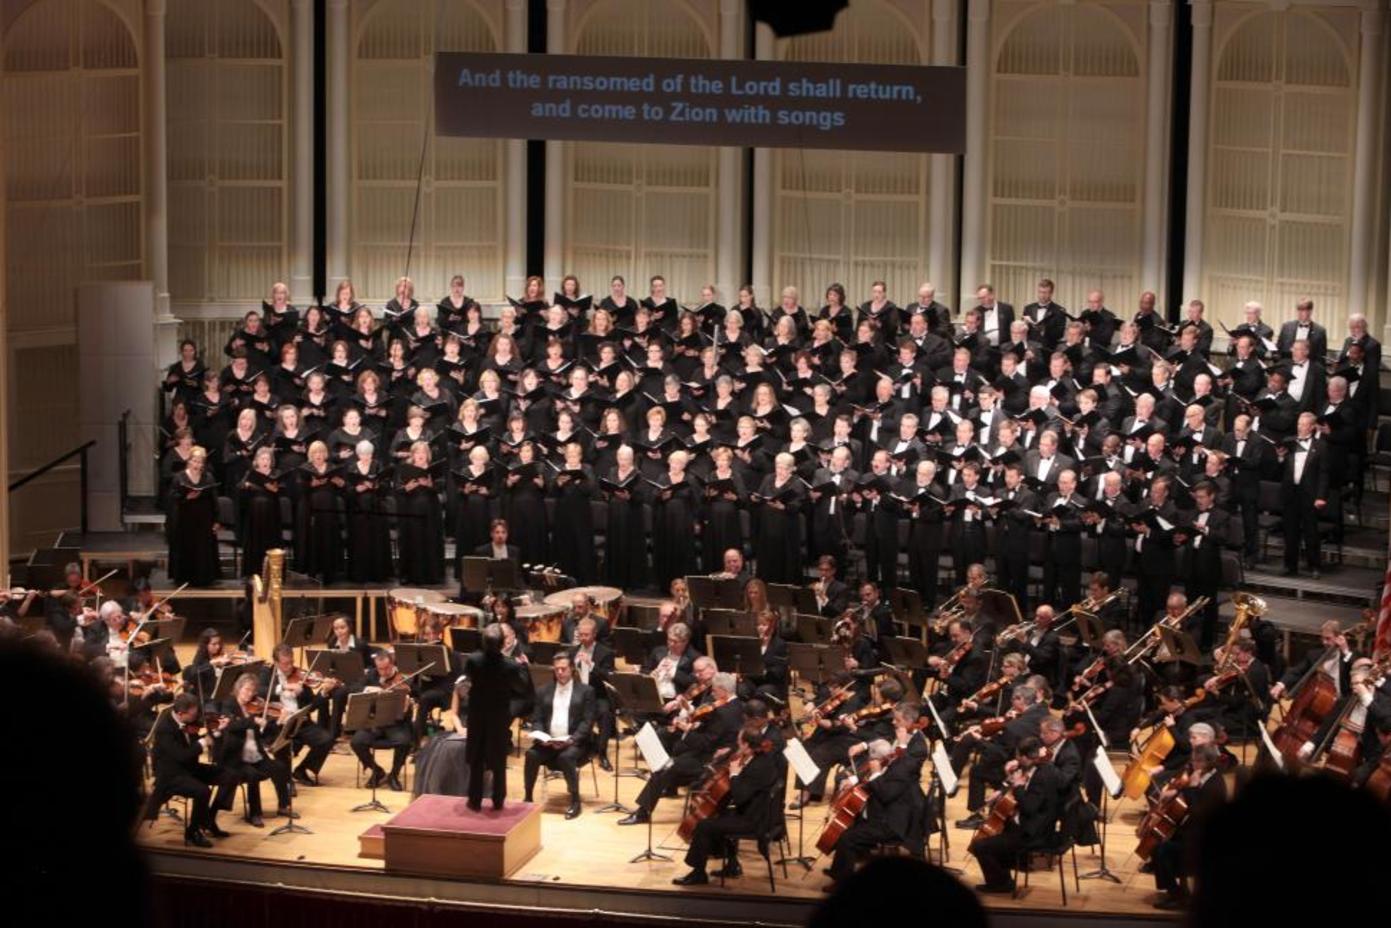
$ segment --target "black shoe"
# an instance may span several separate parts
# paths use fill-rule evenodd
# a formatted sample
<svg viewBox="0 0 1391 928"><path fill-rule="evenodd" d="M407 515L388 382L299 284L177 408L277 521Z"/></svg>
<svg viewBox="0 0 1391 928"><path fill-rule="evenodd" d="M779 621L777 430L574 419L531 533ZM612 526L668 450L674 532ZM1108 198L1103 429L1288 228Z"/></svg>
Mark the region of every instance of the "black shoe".
<svg viewBox="0 0 1391 928"><path fill-rule="evenodd" d="M284 817L293 820L298 820L301 814L288 807L278 808L275 814L278 817Z"/></svg>
<svg viewBox="0 0 1391 928"><path fill-rule="evenodd" d="M215 824L213 824L206 827L204 831L206 834L214 838L223 838L230 837L230 833L222 829Z"/></svg>
<svg viewBox="0 0 1391 928"><path fill-rule="evenodd" d="M477 813L481 811L482 806L481 802L476 803L470 800L466 802L467 807L473 812Z"/></svg>
<svg viewBox="0 0 1391 928"><path fill-rule="evenodd" d="M955 827L962 829L975 829L980 827L984 821L983 817L978 814L972 814L966 818L955 822Z"/></svg>
<svg viewBox="0 0 1391 928"><path fill-rule="evenodd" d="M531 793L526 793L523 800L526 803L530 804L534 802L533 797Z"/></svg>
<svg viewBox="0 0 1391 928"><path fill-rule="evenodd" d="M581 813L581 803L577 800L572 800L565 813L565 819L572 820L578 817Z"/></svg>
<svg viewBox="0 0 1391 928"><path fill-rule="evenodd" d="M1138 868L1137 872L1143 874L1153 874L1153 864L1147 861Z"/></svg>
<svg viewBox="0 0 1391 928"><path fill-rule="evenodd" d="M387 776L386 771L381 768L374 768L366 783L366 788L373 789L380 787L386 782Z"/></svg>
<svg viewBox="0 0 1391 928"><path fill-rule="evenodd" d="M711 872L711 876L719 878L737 878L743 876L743 871L741 865L736 861L727 862L723 867Z"/></svg>
<svg viewBox="0 0 1391 928"><path fill-rule="evenodd" d="M617 821L617 824L621 826L646 824L650 819L650 815L645 811L640 809Z"/></svg>
<svg viewBox="0 0 1391 928"><path fill-rule="evenodd" d="M292 776L294 781L307 786L314 787L319 785L317 780L303 767L299 767L294 770Z"/></svg>
<svg viewBox="0 0 1391 928"><path fill-rule="evenodd" d="M504 800L493 800L492 807L494 811L501 811L504 807Z"/></svg>
<svg viewBox="0 0 1391 928"><path fill-rule="evenodd" d="M703 871L693 870L684 876L672 879L672 883L679 886L706 885L710 883L709 876Z"/></svg>
<svg viewBox="0 0 1391 928"><path fill-rule="evenodd" d="M1012 894L1014 891L1014 886L1008 883L992 884L987 883L985 884L978 884L975 888L978 893L985 894Z"/></svg>
<svg viewBox="0 0 1391 928"><path fill-rule="evenodd" d="M197 829L190 829L185 831L185 842L201 848L213 848L213 842Z"/></svg>
<svg viewBox="0 0 1391 928"><path fill-rule="evenodd" d="M665 789L662 795L663 798L679 798L680 796L677 786L670 786Z"/></svg>
<svg viewBox="0 0 1391 928"><path fill-rule="evenodd" d="M386 783L390 789L397 792L401 792L404 788L398 774L393 771L387 775Z"/></svg>
<svg viewBox="0 0 1391 928"><path fill-rule="evenodd" d="M264 828L264 821L261 815L252 815L245 817L245 821L252 826L258 828Z"/></svg>
<svg viewBox="0 0 1391 928"><path fill-rule="evenodd" d="M601 770L612 773L613 769L612 765L606 755L600 754L597 760L598 765Z"/></svg>
<svg viewBox="0 0 1391 928"><path fill-rule="evenodd" d="M1187 904L1186 894L1174 891L1171 891L1164 894L1152 904L1155 908L1168 911L1183 909Z"/></svg>

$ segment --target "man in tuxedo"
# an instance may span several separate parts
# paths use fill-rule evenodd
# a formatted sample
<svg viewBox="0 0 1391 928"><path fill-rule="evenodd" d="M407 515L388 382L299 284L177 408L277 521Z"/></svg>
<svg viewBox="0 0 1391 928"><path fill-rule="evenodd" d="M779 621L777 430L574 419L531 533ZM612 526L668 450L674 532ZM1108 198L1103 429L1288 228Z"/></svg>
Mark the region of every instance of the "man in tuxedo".
<svg viewBox="0 0 1391 928"><path fill-rule="evenodd" d="M886 739L876 739L869 742L866 749L867 760L863 780L869 799L862 816L857 818L837 841L829 874L838 884L851 876L860 857L878 845L889 843L906 843L915 839L924 798L918 781L920 766L905 756L894 759L894 745Z"/></svg>
<svg viewBox="0 0 1391 928"><path fill-rule="evenodd" d="M565 779L570 801L565 816L567 820L577 818L581 810L578 782L578 765L585 760L590 749L596 712L595 693L593 688L575 679L573 662L567 652L556 653L553 660L554 680L539 691L529 726L533 734L533 744L526 752L524 762L525 802L532 802L535 783L540 768L559 770Z"/></svg>
<svg viewBox="0 0 1391 928"><path fill-rule="evenodd" d="M1318 409L1326 396L1326 375L1324 371L1322 358L1310 358L1310 346L1307 341L1299 340L1291 346L1290 360L1286 366L1287 392L1295 401L1300 412Z"/></svg>
<svg viewBox="0 0 1391 928"><path fill-rule="evenodd" d="M1368 428L1375 428L1379 402L1380 368L1382 356L1382 347L1376 339L1369 335L1367 318L1362 313L1353 313L1348 318L1349 335L1345 339L1337 360L1339 369L1349 364L1355 345L1360 349L1362 363L1359 393L1363 395L1363 401L1368 404Z"/></svg>
<svg viewBox="0 0 1391 928"><path fill-rule="evenodd" d="M881 448L875 452L871 461L871 472L861 476L855 495L866 515L866 543L864 548L865 572L868 579L878 582L887 589L897 586L899 544L899 505L889 494L897 484L890 470L890 451ZM877 481L879 485L868 485L871 480Z"/></svg>
<svg viewBox="0 0 1391 928"><path fill-rule="evenodd" d="M1318 578L1321 565L1321 544L1319 519L1327 504L1329 489L1327 447L1315 437L1316 417L1312 412L1301 413L1297 421L1295 437L1277 448L1277 455L1282 465L1282 498L1286 503L1284 515L1285 576L1297 576L1300 547L1304 547L1308 569L1313 577Z"/></svg>
<svg viewBox="0 0 1391 928"><path fill-rule="evenodd" d="M230 792L234 787L235 779L218 766L201 763L200 758L205 746L211 749L215 743L217 733L209 733L202 742L185 730L198 719L200 709L197 696L192 693L182 693L175 698L171 709L160 717L153 731L152 759L155 777L154 786L146 806L146 817L150 819L170 796L186 796L192 799L192 808L185 826L185 836L189 843L205 848L213 846L207 836L226 837L228 833L219 828L216 822L216 809L230 802ZM219 786L219 803L211 802L211 786Z"/></svg>
<svg viewBox="0 0 1391 928"><path fill-rule="evenodd" d="M987 786L999 788L1007 773L1007 763L1020 743L1037 735L1041 720L1050 714L1047 704L1041 700L1039 691L1029 683L1018 683L1012 689L1010 707L1012 712L997 735L984 735L979 725L968 728L961 736L962 742L977 741L979 751L976 762L971 766L968 788L968 817L955 823L959 828L972 829L979 827L984 818Z"/></svg>
<svg viewBox="0 0 1391 928"><path fill-rule="evenodd" d="M737 684L733 673L716 673L712 677L710 704L715 707L709 714L692 721L680 718L675 722L677 733L668 750L673 762L662 770L653 772L637 798L635 811L619 821L620 825L646 824L660 798L679 787L695 782L704 774L706 767L717 754L726 752L734 747L743 722L744 709L736 694Z"/></svg>
<svg viewBox="0 0 1391 928"><path fill-rule="evenodd" d="M1172 477L1158 476L1151 481L1149 499L1133 506L1128 517L1129 528L1134 537L1135 563L1139 580L1138 599L1138 624L1146 629L1154 620L1155 614L1165 605L1171 588L1175 572L1175 553L1174 530L1178 514L1171 497ZM1152 511L1155 518L1154 525L1147 521Z"/></svg>
<svg viewBox="0 0 1391 928"><path fill-rule="evenodd" d="M1216 505L1216 488L1210 481L1202 481L1194 486L1192 493L1196 508L1191 517L1190 524L1181 528L1174 540L1185 548L1187 560L1187 576L1185 580L1185 592L1190 602L1205 595L1211 601L1200 617L1200 646L1205 653L1214 646L1217 626L1217 594L1222 582L1222 551L1239 546L1232 533L1234 523L1228 512Z"/></svg>
<svg viewBox="0 0 1391 928"><path fill-rule="evenodd" d="M1248 567L1254 564L1258 550L1258 525L1260 484L1267 451L1271 445L1250 431L1252 419L1249 415L1241 414L1232 419L1232 431L1223 437L1219 448L1227 457L1227 468L1231 478L1231 493L1241 520L1244 559Z"/></svg>
<svg viewBox="0 0 1391 928"><path fill-rule="evenodd" d="M954 327L952 323L950 308L935 300L935 286L930 282L925 282L918 289L916 302L906 307L906 312L911 316L920 314L925 316L930 330L950 340L954 333Z"/></svg>
<svg viewBox="0 0 1391 928"><path fill-rule="evenodd" d="M1036 290L1037 300L1025 306L1024 315L1029 322L1033 337L1041 343L1045 350L1051 352L1062 339L1067 322L1064 307L1053 302L1055 286L1051 279L1043 278L1038 281Z"/></svg>
<svg viewBox="0 0 1391 928"><path fill-rule="evenodd" d="M1365 435L1355 407L1347 401L1348 383L1342 376L1335 376L1329 380L1327 400L1313 410L1318 416L1318 433L1328 450L1328 490L1335 542L1341 543L1343 532L1343 495L1349 483L1353 484L1354 499L1360 499L1365 448Z"/></svg>
<svg viewBox="0 0 1391 928"><path fill-rule="evenodd" d="M1108 348L1114 338L1118 323L1115 314L1106 307L1104 292L1098 289L1090 291L1087 296L1086 307L1082 315L1087 342L1093 348Z"/></svg>
<svg viewBox="0 0 1391 928"><path fill-rule="evenodd" d="M1034 524L1034 517L1028 513L1040 511L1037 495L1024 483L1022 467L1016 463L1005 467L1004 487L996 496L1010 504L1000 510L996 516L996 565L999 585L1003 590L1013 595L1022 612L1028 608L1028 573L1030 562L1030 540Z"/></svg>
<svg viewBox="0 0 1391 928"><path fill-rule="evenodd" d="M1043 513L1042 527L1047 536L1044 584L1044 600L1061 609L1066 609L1078 600L1081 583L1081 537L1084 526L1080 516L1082 500L1076 493L1076 472L1069 467L1058 472L1055 492L1047 499Z"/></svg>
<svg viewBox="0 0 1391 928"><path fill-rule="evenodd" d="M613 771L607 755L608 746L617 728L612 704L606 684L610 674L615 672L616 654L609 645L597 640L597 621L591 617L580 621L576 627L574 644L568 651L576 679L594 691L597 728L596 750L599 766L606 771Z"/></svg>
<svg viewBox="0 0 1391 928"><path fill-rule="evenodd" d="M1204 319L1205 305L1203 301L1198 299L1193 299L1186 305L1186 315L1182 325L1186 327L1193 327L1196 335L1194 349L1205 361L1209 357L1214 333L1211 325Z"/></svg>
<svg viewBox="0 0 1391 928"><path fill-rule="evenodd" d="M839 617L849 605L850 591L849 585L837 578L837 560L829 555L822 555L817 562L818 579L813 585L813 591L818 607L819 615L830 618Z"/></svg>
<svg viewBox="0 0 1391 928"><path fill-rule="evenodd" d="M1024 456L1024 476L1031 481L1036 480L1050 487L1056 487L1061 472L1075 468L1075 463L1072 458L1058 452L1058 434L1050 430L1043 432L1039 439L1037 448L1026 452Z"/></svg>
<svg viewBox="0 0 1391 928"><path fill-rule="evenodd" d="M267 714L255 711L252 700L258 695L259 681L254 674L246 673L237 679L232 696L222 704L221 713L229 721L221 738L219 764L247 788L246 821L255 827L263 827L260 782L268 778L272 781L278 800L276 815L293 819L300 817L291 808L290 786L291 774L289 767L272 758L264 734L271 721Z"/></svg>
<svg viewBox="0 0 1391 928"><path fill-rule="evenodd" d="M1066 691L1066 682L1063 675L1064 666L1062 645L1059 634L1053 627L1056 621L1056 612L1052 606L1044 604L1035 609L1033 627L1014 648L1027 657L1029 673L1045 677L1057 698L1061 698Z"/></svg>
<svg viewBox="0 0 1391 928"><path fill-rule="evenodd" d="M1299 411L1298 402L1287 392L1288 371L1278 367L1267 374L1268 388L1256 402L1252 426L1254 430L1277 443L1292 434Z"/></svg>
<svg viewBox="0 0 1391 928"><path fill-rule="evenodd" d="M994 286L985 282L977 288L976 295L981 318L981 329L989 345L997 346L1007 339L1010 328L1015 318L1013 305L997 300Z"/></svg>
<svg viewBox="0 0 1391 928"><path fill-rule="evenodd" d="M482 649L469 655L465 665L465 675L471 683L468 705L466 759L469 765L468 807L476 812L481 810L485 771L492 771L492 803L495 810L502 809L506 793L506 759L511 746L510 727L512 719L521 713L522 704L531 699L531 687L528 672L523 666L503 654L503 633L501 624L494 623L482 629Z"/></svg>
<svg viewBox="0 0 1391 928"><path fill-rule="evenodd" d="M1105 513L1086 513L1081 517L1097 541L1098 562L1101 570L1111 577L1118 578L1124 574L1127 558L1127 528L1126 517L1130 503L1123 494L1124 484L1122 474L1116 471L1108 471L1100 477L1102 490L1099 502L1107 508Z"/></svg>
<svg viewBox="0 0 1391 928"><path fill-rule="evenodd" d="M848 446L838 446L831 453L828 467L817 469L812 478L813 487L828 487L825 492L812 491L811 538L813 549L818 554L832 556L837 564L843 564L850 544L850 533L853 514L847 514L848 495L859 475L851 468L852 452ZM829 485L834 485L835 491L829 489Z"/></svg>
<svg viewBox="0 0 1391 928"><path fill-rule="evenodd" d="M1283 324L1276 340L1276 348L1281 357L1287 358L1291 357L1293 343L1303 340L1309 342L1309 353L1311 357L1322 359L1327 356L1327 334L1325 328L1312 320L1314 305L1312 299L1304 299L1296 304L1296 318Z"/></svg>
<svg viewBox="0 0 1391 928"><path fill-rule="evenodd" d="M566 642L574 642L578 625L587 619L594 620L598 639L607 642L610 637L609 621L594 612L594 601L588 594L576 592L571 596L571 606L562 623L562 640Z"/></svg>
<svg viewBox="0 0 1391 928"><path fill-rule="evenodd" d="M1016 815L1007 820L1001 833L972 842L969 849L979 862L985 882L976 887L978 892L990 894L1009 894L1014 892L1015 886L1010 874L1020 850L1047 846L1054 836L1061 806L1060 773L1053 764L1044 762L1045 751L1038 737L1030 735L1018 742L1014 761L1006 768L1004 785L1013 790L1017 805Z"/></svg>

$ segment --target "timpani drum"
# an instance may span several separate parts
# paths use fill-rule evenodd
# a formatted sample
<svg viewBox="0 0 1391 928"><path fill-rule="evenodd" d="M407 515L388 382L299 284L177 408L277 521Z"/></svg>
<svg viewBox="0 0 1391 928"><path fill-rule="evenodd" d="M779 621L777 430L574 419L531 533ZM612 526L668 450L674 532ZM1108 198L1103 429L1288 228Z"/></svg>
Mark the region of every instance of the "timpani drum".
<svg viewBox="0 0 1391 928"><path fill-rule="evenodd" d="M426 605L445 603L446 597L441 593L433 590L413 588L395 588L390 590L387 596L387 611L392 631L397 638L413 638L418 635L420 624L424 617Z"/></svg>
<svg viewBox="0 0 1391 928"><path fill-rule="evenodd" d="M516 608L516 618L526 626L528 641L557 642L562 641L564 620L566 610L562 607L547 603L521 606Z"/></svg>
<svg viewBox="0 0 1391 928"><path fill-rule="evenodd" d="M619 588L604 586L582 586L549 594L545 598L546 603L569 610L577 593L587 595L594 604L594 612L606 619L611 627L616 625L623 599L623 591Z"/></svg>
<svg viewBox="0 0 1391 928"><path fill-rule="evenodd" d="M449 602L428 604L424 606L424 610L427 615L439 619L443 628L455 627L472 628L482 628L484 613L482 609L468 605Z"/></svg>

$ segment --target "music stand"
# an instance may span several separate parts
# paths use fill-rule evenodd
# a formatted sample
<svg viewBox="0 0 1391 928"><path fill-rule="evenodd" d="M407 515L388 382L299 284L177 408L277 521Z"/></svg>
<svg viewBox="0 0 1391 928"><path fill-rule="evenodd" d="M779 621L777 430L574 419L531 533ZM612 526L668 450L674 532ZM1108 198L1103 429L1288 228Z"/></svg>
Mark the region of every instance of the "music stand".
<svg viewBox="0 0 1391 928"><path fill-rule="evenodd" d="M1078 635L1084 645L1093 650L1099 650L1105 630L1103 624L1097 616L1078 610L1076 615Z"/></svg>
<svg viewBox="0 0 1391 928"><path fill-rule="evenodd" d="M570 646L563 642L541 641L533 641L528 645L531 649L530 664L535 665L550 666L556 654L566 652Z"/></svg>
<svg viewBox="0 0 1391 928"><path fill-rule="evenodd" d="M489 565L488 575L491 586L496 590L513 590L523 588L517 564L509 559L489 559L485 562Z"/></svg>
<svg viewBox="0 0 1391 928"><path fill-rule="evenodd" d="M144 630L153 638L167 638L173 641L182 641L187 622L186 617L179 616L169 618L149 621L145 623Z"/></svg>
<svg viewBox="0 0 1391 928"><path fill-rule="evenodd" d="M819 615L820 611L815 595L811 589L806 587L799 587L795 598L794 613L814 615Z"/></svg>
<svg viewBox="0 0 1391 928"><path fill-rule="evenodd" d="M469 654L482 649L481 629L461 626L452 626L446 630L449 638L450 646L454 651L464 654Z"/></svg>
<svg viewBox="0 0 1391 928"><path fill-rule="evenodd" d="M901 637L896 636L883 639L886 647L891 664L896 668L905 669L909 671L926 671L928 667L928 651L926 646L917 638Z"/></svg>
<svg viewBox="0 0 1391 928"><path fill-rule="evenodd" d="M435 678L447 675L456 668L451 667L448 651L442 643L397 642L395 646L395 663L400 672L408 676L417 672L424 678Z"/></svg>
<svg viewBox="0 0 1391 928"><path fill-rule="evenodd" d="M761 639L753 637L718 635L710 635L711 653L717 666L728 669L738 677L745 677L761 676L765 671L761 647Z"/></svg>
<svg viewBox="0 0 1391 928"><path fill-rule="evenodd" d="M718 608L719 600L718 581L713 577L705 575L692 575L684 578L686 582L689 597L693 606L698 609L713 608Z"/></svg>
<svg viewBox="0 0 1391 928"><path fill-rule="evenodd" d="M306 658L309 663L309 671L319 673L325 678L338 679L345 687L360 683L366 674L357 651L339 651L327 649L306 651Z"/></svg>
<svg viewBox="0 0 1391 928"><path fill-rule="evenodd" d="M825 683L836 673L844 670L844 648L836 645L822 645L797 642L789 642L789 668L797 673L799 679L815 684Z"/></svg>
<svg viewBox="0 0 1391 928"><path fill-rule="evenodd" d="M629 627L613 627L611 631L611 643L617 654L628 664L632 666L641 666L644 662L648 651L643 630Z"/></svg>
<svg viewBox="0 0 1391 928"><path fill-rule="evenodd" d="M718 603L718 607L733 610L743 610L745 606L744 583L735 578L717 579L716 584Z"/></svg>
<svg viewBox="0 0 1391 928"><path fill-rule="evenodd" d="M318 616L298 617L290 620L283 633L282 642L294 649L300 651L302 660L307 649L320 647L331 637L333 624L338 614L326 614Z"/></svg>
<svg viewBox="0 0 1391 928"><path fill-rule="evenodd" d="M769 583L767 587L768 604L775 609L780 609L792 612L797 610L797 595L801 588L794 585Z"/></svg>
<svg viewBox="0 0 1391 928"><path fill-rule="evenodd" d="M404 717L409 695L403 691L369 693L353 693L348 696L343 724L343 731L354 731L366 729L382 728L400 721ZM371 800L352 808L351 812L370 811L389 813L390 809L378 800L376 778L371 779Z"/></svg>
<svg viewBox="0 0 1391 928"><path fill-rule="evenodd" d="M794 617L796 633L802 643L828 645L834 642L834 621L814 614L796 613Z"/></svg>
<svg viewBox="0 0 1391 928"><path fill-rule="evenodd" d="M757 637L756 619L745 612L725 609L709 609L704 611L703 617L705 621L707 636L723 635L728 636Z"/></svg>
<svg viewBox="0 0 1391 928"><path fill-rule="evenodd" d="M608 687L610 691L615 718L623 717L634 731L639 727L637 719L641 716L657 717L664 714L664 702L659 693L655 679L645 674L615 672L608 675ZM606 806L599 811L619 811L630 812L618 800L618 777L629 776L645 779L645 774L635 767L627 774L621 769L618 745L620 738L615 738L615 755L613 764L615 781L615 796L612 809Z"/></svg>
<svg viewBox="0 0 1391 928"><path fill-rule="evenodd" d="M488 588L490 572L489 567L492 559L483 557L465 556L460 559L460 574L461 586L465 591L476 592L483 592Z"/></svg>
<svg viewBox="0 0 1391 928"><path fill-rule="evenodd" d="M1203 653L1189 632L1173 629L1163 624L1159 628L1159 634L1161 641L1167 648L1169 656L1165 659L1155 659L1155 663L1181 662L1195 666L1201 665L1203 658Z"/></svg>
<svg viewBox="0 0 1391 928"><path fill-rule="evenodd" d="M980 615L984 619L993 621L997 628L1003 628L1013 625L1020 624L1023 620L1017 602L1011 594L1000 590L987 588L980 591Z"/></svg>
<svg viewBox="0 0 1391 928"><path fill-rule="evenodd" d="M900 587L896 587L890 590L889 597L890 606L897 619L906 625L918 627L925 626L924 606L921 595L917 590Z"/></svg>
<svg viewBox="0 0 1391 928"><path fill-rule="evenodd" d="M131 646L129 650L145 652L151 666L162 671L164 667L164 658L174 656L172 643L173 639L167 636L152 637L152 639L144 643ZM127 673L129 670L129 660L127 660Z"/></svg>
<svg viewBox="0 0 1391 928"><path fill-rule="evenodd" d="M307 723L310 714L316 708L312 705L307 705L288 716L279 720L279 729L276 737L267 751L273 757L283 749L292 748L293 740L303 725ZM286 823L272 830L267 836L272 837L282 834L312 834L312 831L297 823L296 818L293 814L293 791L290 791L290 809L291 815L287 817Z"/></svg>
<svg viewBox="0 0 1391 928"><path fill-rule="evenodd" d="M262 673L268 666L267 661L257 660L238 665L227 665L218 676L213 692L208 698L214 702L223 702L232 696L235 689L236 681L245 675L251 674L259 681Z"/></svg>

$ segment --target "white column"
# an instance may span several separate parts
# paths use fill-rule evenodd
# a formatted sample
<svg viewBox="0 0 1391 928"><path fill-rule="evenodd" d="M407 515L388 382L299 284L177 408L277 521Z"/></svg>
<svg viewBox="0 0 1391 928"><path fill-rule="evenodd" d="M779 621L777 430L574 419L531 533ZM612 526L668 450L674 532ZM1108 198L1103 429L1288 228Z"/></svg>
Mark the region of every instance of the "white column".
<svg viewBox="0 0 1391 928"><path fill-rule="evenodd" d="M1206 161L1208 142L1213 6L1210 0L1191 0L1192 42L1189 111L1188 167L1185 218L1186 227L1184 260L1183 295L1168 295L1172 302L1176 296L1185 300L1200 297L1203 266L1206 178Z"/></svg>
<svg viewBox="0 0 1391 928"><path fill-rule="evenodd" d="M1148 57L1149 61L1146 115L1144 191L1143 211L1141 287L1158 292L1162 306L1165 297L1163 285L1165 241L1165 185L1168 163L1167 129L1168 125L1168 93L1171 77L1171 31L1174 4L1170 0L1149 0Z"/></svg>
<svg viewBox="0 0 1391 928"><path fill-rule="evenodd" d="M716 200L715 284L721 301L730 306L737 300L737 289L740 285L743 229L741 204L743 187L743 152L741 148L727 146L719 148ZM724 59L741 58L744 12L742 0L720 0L720 35L719 56Z"/></svg>
<svg viewBox="0 0 1391 928"><path fill-rule="evenodd" d="M147 276L153 282L155 357L159 364L172 363L177 356L177 320L170 313L168 254L168 203L165 35L166 0L145 0L144 42L145 56L144 76L145 224L145 243Z"/></svg>
<svg viewBox="0 0 1391 928"><path fill-rule="evenodd" d="M294 53L293 166L291 185L293 193L290 250L290 272L289 283L292 301L301 306L307 305L313 298L314 138L314 0L292 0L292 33Z"/></svg>
<svg viewBox="0 0 1391 928"><path fill-rule="evenodd" d="M504 293L518 295L523 292L526 274L526 212L527 166L526 141L522 139L510 139L504 142L505 156L504 194L505 214L504 263ZM504 27L504 48L509 53L525 53L527 49L527 6L525 0L506 0Z"/></svg>
<svg viewBox="0 0 1391 928"><path fill-rule="evenodd" d="M1379 85L1383 79L1383 0L1374 7L1363 7L1360 18L1360 39L1359 76L1354 161L1354 187L1352 204L1350 272L1347 307L1349 312L1369 312L1369 289L1373 270L1371 253L1376 237L1373 223L1376 214L1378 107Z"/></svg>
<svg viewBox="0 0 1391 928"><path fill-rule="evenodd" d="M987 192L986 188L988 92L991 69L990 0L969 0L967 29L966 150L963 161L963 192L961 262L958 307L971 305L976 287L984 278L985 264Z"/></svg>
<svg viewBox="0 0 1391 928"><path fill-rule="evenodd" d="M326 286L330 299L338 281L350 275L350 205L352 198L350 163L350 126L349 105L352 46L350 34L350 13L348 0L326 0L326 60L327 64L325 161L326 165L326 207L325 212Z"/></svg>
<svg viewBox="0 0 1391 928"><path fill-rule="evenodd" d="M947 154L933 154L929 158L928 276L935 285L942 300L949 302L957 291L956 266L953 259L955 211L955 175L958 156ZM956 15L956 3L951 0L933 0L931 31L932 47L931 64L941 66L956 65L960 21Z"/></svg>
<svg viewBox="0 0 1391 928"><path fill-rule="evenodd" d="M546 143L545 162L544 273L548 287L557 291L565 272L565 208L567 196L566 171L566 143L549 139ZM567 8L566 0L547 0L547 52L551 54L565 54L567 50L565 29Z"/></svg>
<svg viewBox="0 0 1391 928"><path fill-rule="evenodd" d="M773 213L774 207L773 150L766 148L755 148L753 156L752 226L751 256L752 262L752 284L756 299L761 306L773 306ZM770 27L758 22L755 35L755 57L759 60L774 60L775 37Z"/></svg>

